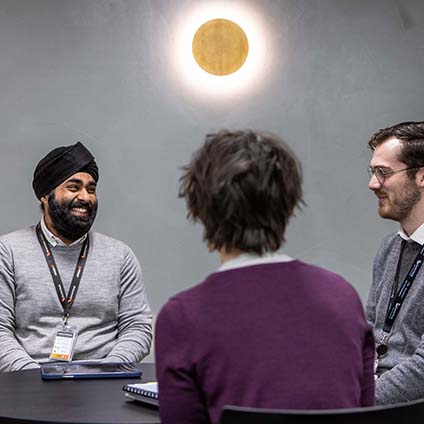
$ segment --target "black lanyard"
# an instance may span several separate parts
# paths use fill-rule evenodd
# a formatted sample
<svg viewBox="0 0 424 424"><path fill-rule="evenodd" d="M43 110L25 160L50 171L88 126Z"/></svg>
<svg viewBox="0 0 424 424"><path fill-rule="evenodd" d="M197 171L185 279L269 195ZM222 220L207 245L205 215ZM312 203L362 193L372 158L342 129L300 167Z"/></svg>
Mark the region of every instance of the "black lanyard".
<svg viewBox="0 0 424 424"><path fill-rule="evenodd" d="M51 250L45 237L42 231L39 223L36 227L36 231L37 237L44 255L53 280L59 300L63 308L64 312L63 317L65 325L66 323L72 306L75 299L82 276L85 267L89 245L89 238L88 233L81 249L74 273L67 295L65 297L65 290L57 267Z"/></svg>
<svg viewBox="0 0 424 424"><path fill-rule="evenodd" d="M422 245L402 284L396 294L394 294L396 289L395 285L399 275L400 265L402 257L403 249L401 249L396 275L396 278L392 289L391 298L384 323L383 330L386 333L390 333L393 325L397 317L403 303L415 279L424 260L424 245ZM404 242L401 246L404 247Z"/></svg>

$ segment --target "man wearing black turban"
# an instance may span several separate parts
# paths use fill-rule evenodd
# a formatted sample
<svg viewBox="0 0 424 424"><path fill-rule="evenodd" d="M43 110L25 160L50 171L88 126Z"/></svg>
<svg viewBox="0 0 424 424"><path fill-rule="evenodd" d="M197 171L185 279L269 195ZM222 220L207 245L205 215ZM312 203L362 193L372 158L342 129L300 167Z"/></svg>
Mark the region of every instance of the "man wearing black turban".
<svg viewBox="0 0 424 424"><path fill-rule="evenodd" d="M152 335L151 324L151 313L145 293L140 266L134 254L128 246L121 242L90 230L97 214L97 197L96 188L99 177L98 168L93 156L80 141L73 145L54 149L39 162L34 171L33 188L43 210L43 216L39 224L0 237L0 347L0 371L11 371L37 367L39 363L54 360L80 360L106 359L111 362L139 361L149 353ZM65 352L57 329L68 334L74 341Z"/></svg>
<svg viewBox="0 0 424 424"><path fill-rule="evenodd" d="M34 172L33 187L36 196L42 203L45 214L45 224L50 231L68 244L78 239L88 232L94 221L97 211L96 185L99 177L97 165L94 158L81 142L77 142L75 145L56 148L46 155L38 164ZM56 199L56 188L63 197L61 202ZM74 190L78 185L82 187L84 183L88 184L85 190ZM78 196L73 195L77 192Z"/></svg>

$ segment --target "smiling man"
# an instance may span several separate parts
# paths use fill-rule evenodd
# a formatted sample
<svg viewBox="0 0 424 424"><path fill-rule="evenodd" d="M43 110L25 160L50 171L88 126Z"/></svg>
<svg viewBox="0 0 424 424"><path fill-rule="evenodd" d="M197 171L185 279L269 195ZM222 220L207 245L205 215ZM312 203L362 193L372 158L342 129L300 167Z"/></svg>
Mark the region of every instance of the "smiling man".
<svg viewBox="0 0 424 424"><path fill-rule="evenodd" d="M381 217L399 222L400 226L398 233L388 235L383 241L374 262L373 279L366 310L368 319L373 325L377 348L376 373L376 399L379 404L397 403L424 397L424 268L420 268L424 258L424 122L405 122L381 130L374 134L369 143L373 153L369 168L370 178L369 187L375 194L378 200L378 212Z"/></svg>
<svg viewBox="0 0 424 424"><path fill-rule="evenodd" d="M151 313L145 293L140 266L133 252L123 243L90 230L97 213L97 193L98 169L94 156L79 142L71 146L56 148L45 156L38 164L34 172L33 189L41 204L43 217L36 226L19 230L0 237L0 371L13 371L38 367L38 363L50 360L102 360L110 362L140 361L149 352L152 338Z"/></svg>

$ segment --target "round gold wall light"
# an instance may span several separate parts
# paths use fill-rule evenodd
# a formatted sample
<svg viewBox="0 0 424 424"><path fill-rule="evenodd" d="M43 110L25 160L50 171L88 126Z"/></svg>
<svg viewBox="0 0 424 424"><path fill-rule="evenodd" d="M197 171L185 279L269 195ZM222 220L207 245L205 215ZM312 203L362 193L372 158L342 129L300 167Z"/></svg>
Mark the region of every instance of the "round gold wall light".
<svg viewBox="0 0 424 424"><path fill-rule="evenodd" d="M221 76L230 74L236 72L244 63L248 55L249 47L247 36L240 26L230 20L224 19L213 19L201 25L194 35L192 45L193 56L200 67L208 73Z"/></svg>

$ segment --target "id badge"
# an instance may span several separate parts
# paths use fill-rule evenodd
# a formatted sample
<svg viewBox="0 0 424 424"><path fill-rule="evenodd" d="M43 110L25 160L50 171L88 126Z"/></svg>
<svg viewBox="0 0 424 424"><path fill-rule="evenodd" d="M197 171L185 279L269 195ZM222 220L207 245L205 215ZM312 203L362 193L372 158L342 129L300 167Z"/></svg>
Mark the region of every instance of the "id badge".
<svg viewBox="0 0 424 424"><path fill-rule="evenodd" d="M78 330L75 326L61 325L56 328L56 332L52 351L50 355L50 359L54 360L63 361L72 361L75 346L78 334Z"/></svg>

